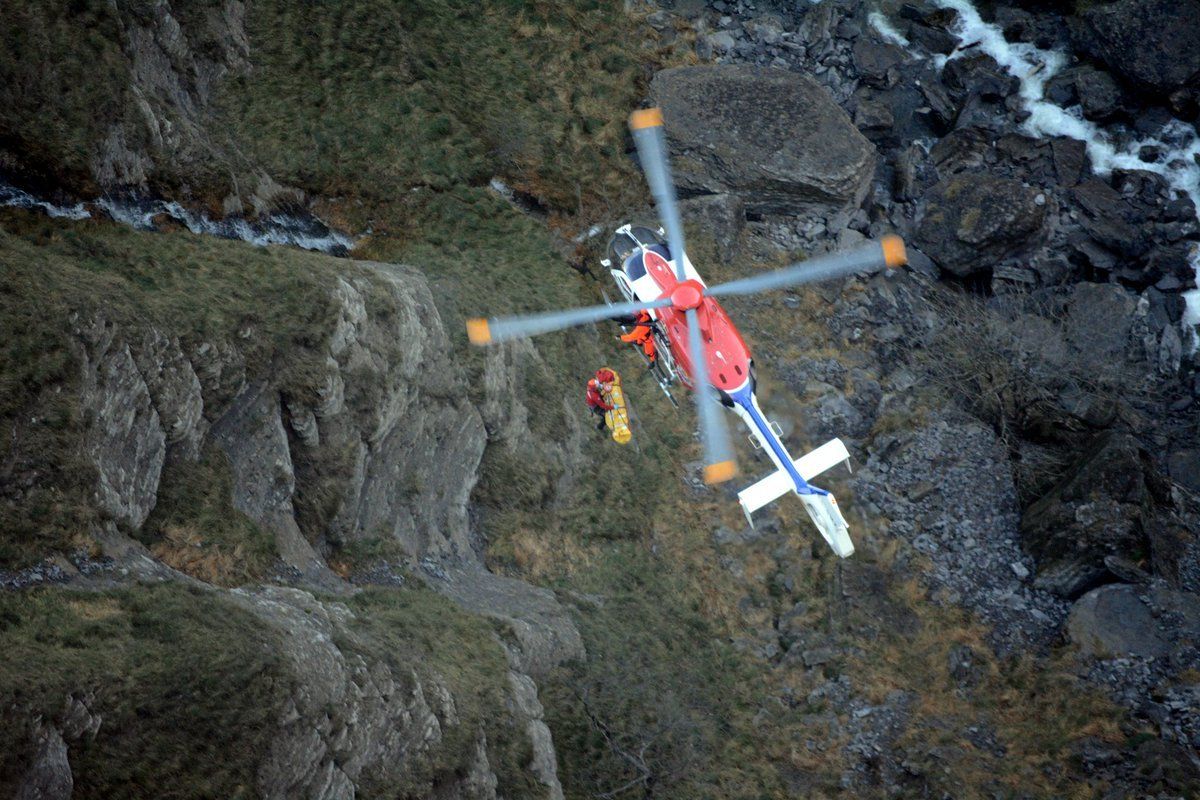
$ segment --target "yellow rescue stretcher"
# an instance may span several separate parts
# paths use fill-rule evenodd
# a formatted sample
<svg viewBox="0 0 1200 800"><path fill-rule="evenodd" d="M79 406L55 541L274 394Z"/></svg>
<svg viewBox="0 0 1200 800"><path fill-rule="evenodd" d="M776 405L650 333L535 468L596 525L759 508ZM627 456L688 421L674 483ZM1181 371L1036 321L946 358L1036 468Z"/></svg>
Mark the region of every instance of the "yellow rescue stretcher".
<svg viewBox="0 0 1200 800"><path fill-rule="evenodd" d="M620 376L616 371L609 368L614 376L611 390L607 392L602 392L606 403L612 406L611 410L605 412L605 423L612 433L612 437L618 444L627 444L632 438L632 433L629 422L629 415L627 402L624 396Z"/></svg>

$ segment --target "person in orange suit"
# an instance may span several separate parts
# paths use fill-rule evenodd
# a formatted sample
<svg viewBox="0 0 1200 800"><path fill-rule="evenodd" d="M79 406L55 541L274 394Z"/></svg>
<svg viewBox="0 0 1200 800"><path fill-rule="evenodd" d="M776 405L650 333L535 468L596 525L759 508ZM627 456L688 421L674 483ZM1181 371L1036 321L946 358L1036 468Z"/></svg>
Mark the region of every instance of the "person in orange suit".
<svg viewBox="0 0 1200 800"><path fill-rule="evenodd" d="M634 325L633 329L628 333L620 337L621 341L639 346L649 361L653 366L657 357L656 346L653 334L653 320L648 312L643 310L634 315L627 324Z"/></svg>

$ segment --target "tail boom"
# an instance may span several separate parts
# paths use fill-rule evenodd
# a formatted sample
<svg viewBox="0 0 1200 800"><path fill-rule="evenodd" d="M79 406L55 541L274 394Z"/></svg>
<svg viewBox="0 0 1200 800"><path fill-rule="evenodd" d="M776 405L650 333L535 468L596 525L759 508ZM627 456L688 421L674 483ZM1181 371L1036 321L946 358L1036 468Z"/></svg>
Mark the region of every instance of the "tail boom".
<svg viewBox="0 0 1200 800"><path fill-rule="evenodd" d="M848 533L848 527L835 499L829 492L811 485L808 481L832 467L849 459L849 453L842 441L836 438L794 461L778 436L764 417L753 392L748 389L732 396L735 411L744 419L751 432L776 465L776 471L738 493L738 497L748 521L753 528L752 514L790 491L794 491L804 504L806 511L823 537L838 556L844 558L853 554L854 548Z"/></svg>

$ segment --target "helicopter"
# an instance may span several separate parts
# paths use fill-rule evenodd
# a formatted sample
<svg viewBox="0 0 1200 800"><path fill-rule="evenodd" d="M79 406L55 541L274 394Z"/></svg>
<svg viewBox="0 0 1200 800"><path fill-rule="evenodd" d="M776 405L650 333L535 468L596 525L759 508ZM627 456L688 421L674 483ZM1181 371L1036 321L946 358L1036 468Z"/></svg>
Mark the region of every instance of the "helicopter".
<svg viewBox="0 0 1200 800"><path fill-rule="evenodd" d="M752 443L768 455L776 471L738 492L739 502L751 527L754 513L790 491L798 496L815 526L838 557L846 558L854 552L847 525L832 494L808 482L850 456L843 442L836 438L795 460L788 452L778 425L768 421L757 400L754 364L748 347L719 301L719 297L752 294L902 266L908 262L903 241L894 234L850 251L816 257L784 268L712 286L706 285L686 254L682 223L668 164L661 108L636 110L629 120L638 155L661 217L662 233L626 224L616 230L604 260L625 301L528 315L468 320L467 331L470 342L480 345L533 336L647 311L652 318L660 356L659 377L671 382L677 378L695 397L704 462L703 477L708 485L728 481L738 474L732 444L721 406L731 409L747 425Z"/></svg>

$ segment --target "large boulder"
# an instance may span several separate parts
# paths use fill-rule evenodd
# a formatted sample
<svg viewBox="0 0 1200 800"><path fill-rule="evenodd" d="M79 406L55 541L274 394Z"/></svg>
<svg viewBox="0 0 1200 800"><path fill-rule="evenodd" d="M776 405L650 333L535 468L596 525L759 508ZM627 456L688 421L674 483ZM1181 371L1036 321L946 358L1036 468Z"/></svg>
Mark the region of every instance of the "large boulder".
<svg viewBox="0 0 1200 800"><path fill-rule="evenodd" d="M1200 4L1200 0L1120 0L1110 4L1097 4L1084 13L1074 26L1073 38L1078 49L1106 64L1133 87L1165 95L1200 82Z"/></svg>
<svg viewBox="0 0 1200 800"><path fill-rule="evenodd" d="M1067 628L1070 638L1085 656L1110 657L1131 655L1145 657L1166 655L1172 648L1159 631L1150 610L1137 595L1135 588L1128 585L1113 585L1096 588L1084 596L1073 606Z"/></svg>
<svg viewBox="0 0 1200 800"><path fill-rule="evenodd" d="M1113 577L1105 561L1107 557L1134 558L1148 550L1146 527L1151 510L1152 496L1144 455L1133 437L1125 433L1106 432L1097 436L1057 485L1024 512L1020 527L1025 546L1038 560L1038 585L1064 597L1074 598Z"/></svg>
<svg viewBox="0 0 1200 800"><path fill-rule="evenodd" d="M951 176L932 187L928 196L926 211L917 231L917 246L947 272L962 277L990 270L996 263L1027 249L1041 239L1046 215L1046 196L1016 180L973 173L966 173Z"/></svg>
<svg viewBox="0 0 1200 800"><path fill-rule="evenodd" d="M793 213L800 210L832 210L858 206L865 197L875 166L875 149L823 87L806 76L784 70L735 65L717 65L668 69L657 74L651 84L651 96L663 110L674 176L683 194L738 194L748 210L760 213Z"/></svg>
<svg viewBox="0 0 1200 800"><path fill-rule="evenodd" d="M1076 602L1072 609L1067 628L1070 639L1078 645L1082 655L1100 657L1162 657L1200 640L1200 598L1194 594L1158 587L1143 593L1130 585L1112 585L1094 589Z"/></svg>

